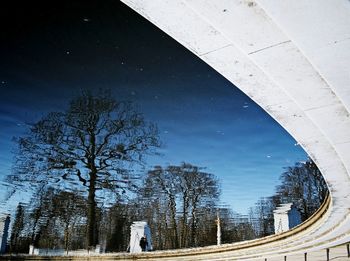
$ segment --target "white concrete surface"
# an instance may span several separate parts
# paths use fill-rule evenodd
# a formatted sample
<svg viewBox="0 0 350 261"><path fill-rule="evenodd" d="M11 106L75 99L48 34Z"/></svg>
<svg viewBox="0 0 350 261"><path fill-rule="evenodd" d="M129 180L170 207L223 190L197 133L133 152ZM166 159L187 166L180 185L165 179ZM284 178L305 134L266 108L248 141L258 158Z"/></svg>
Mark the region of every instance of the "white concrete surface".
<svg viewBox="0 0 350 261"><path fill-rule="evenodd" d="M285 232L302 223L301 221L301 217L300 213L293 205L293 203L287 203L279 206L273 211L274 219L274 226L275 234Z"/></svg>
<svg viewBox="0 0 350 261"><path fill-rule="evenodd" d="M302 253L306 250L310 251L329 247L350 241L350 114L350 1L345 0L171 0L121 0L183 45L211 66L249 96L283 126L299 143L317 164L325 178L331 192L332 202L326 216L317 227L313 227L304 233L284 241L283 246L269 245L262 248L261 252L278 253Z"/></svg>

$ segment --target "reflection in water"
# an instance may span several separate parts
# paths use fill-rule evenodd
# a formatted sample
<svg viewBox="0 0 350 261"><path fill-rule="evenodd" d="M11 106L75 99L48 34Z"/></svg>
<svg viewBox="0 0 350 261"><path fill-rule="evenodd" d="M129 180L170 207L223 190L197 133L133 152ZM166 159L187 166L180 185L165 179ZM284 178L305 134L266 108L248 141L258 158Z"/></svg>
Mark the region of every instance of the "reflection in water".
<svg viewBox="0 0 350 261"><path fill-rule="evenodd" d="M205 168L186 163L180 165L156 166L148 170L140 167L145 166L144 156L156 153L161 144L156 126L145 121L142 115L134 110L130 103L116 101L109 91L100 91L95 95L88 91L83 91L79 97L72 99L67 110L60 112L51 112L32 125L28 134L17 139L19 147L13 169L13 174L7 176L7 181L14 186L30 187L34 192L28 205L19 204L12 227L9 252L26 252L30 244L38 248L61 248L67 251L103 244L103 251L122 251L128 248L129 228L134 220L147 220L153 233L153 248L161 250L203 246L215 244L217 239L216 222L220 218L222 242L226 243L266 236L274 233L273 210L282 203L293 202L300 211L304 221L313 214L325 198L327 191L325 183L314 162L299 163L289 168L281 175L281 185L276 188L276 193L272 197L260 199L251 210L248 217L238 215L220 203L220 181L216 175L206 172ZM136 170L146 174L135 175Z"/></svg>
<svg viewBox="0 0 350 261"><path fill-rule="evenodd" d="M222 243L231 242L264 236L273 232L272 210L280 203L295 202L304 219L311 215L323 200L326 188L319 171L296 142L273 120L252 101L205 64L160 31L117 1L89 2L77 2L53 8L49 6L24 6L23 10L34 10L21 14L16 8L6 7L4 14L9 15L15 26L4 30L6 41L1 61L0 138L1 214L11 214L11 230L8 251L28 253L30 243L39 248L60 248L68 250L92 247L99 243L108 251L125 251L128 245L129 227L133 221L146 219L152 229L154 248L161 249L216 244L216 221L219 214L222 231Z"/></svg>

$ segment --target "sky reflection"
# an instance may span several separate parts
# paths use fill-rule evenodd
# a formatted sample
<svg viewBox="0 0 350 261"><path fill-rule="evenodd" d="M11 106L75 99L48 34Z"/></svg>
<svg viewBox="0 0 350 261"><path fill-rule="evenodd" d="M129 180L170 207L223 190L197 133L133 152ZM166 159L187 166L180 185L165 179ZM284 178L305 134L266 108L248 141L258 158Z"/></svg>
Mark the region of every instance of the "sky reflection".
<svg viewBox="0 0 350 261"><path fill-rule="evenodd" d="M15 6L5 7L2 28L6 40L1 42L0 81L0 174L2 178L10 172L14 147L13 136L23 135L29 125L39 119L48 112L64 110L71 97L79 94L81 89L111 89L116 99L134 101L139 111L143 112L147 121L154 122L158 125L163 146L160 150L162 156L150 156L147 162L150 168L155 165L178 165L184 162L206 168L207 172L215 174L221 181L223 203L232 207L234 211L245 213L259 198L273 194L274 188L284 167L291 166L296 162L305 160L307 155L299 146L295 146L295 140L258 106L224 78L183 47L118 1L96 1L88 3L80 1L72 3L64 2L60 5L53 7L48 4L37 6L33 3L27 3L18 11Z"/></svg>

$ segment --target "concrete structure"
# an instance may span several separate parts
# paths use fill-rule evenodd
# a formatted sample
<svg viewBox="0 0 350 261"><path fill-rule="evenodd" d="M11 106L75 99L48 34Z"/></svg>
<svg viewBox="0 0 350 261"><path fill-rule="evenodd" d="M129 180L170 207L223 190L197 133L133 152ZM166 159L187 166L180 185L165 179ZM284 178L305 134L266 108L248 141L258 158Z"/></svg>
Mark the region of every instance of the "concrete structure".
<svg viewBox="0 0 350 261"><path fill-rule="evenodd" d="M285 232L300 224L301 224L301 216L299 211L294 207L292 203L286 203L288 204L283 204L276 208L273 213L274 215L274 222L275 234Z"/></svg>
<svg viewBox="0 0 350 261"><path fill-rule="evenodd" d="M7 242L8 238L8 234L10 222L10 217L9 215L5 215L5 216L0 217L0 254L2 254L6 252Z"/></svg>
<svg viewBox="0 0 350 261"><path fill-rule="evenodd" d="M260 254L276 254L280 255L325 249L350 241L350 117L349 113L350 101L350 2L346 0L214 0L121 0L126 4L171 36L220 73L249 96L275 119L290 133L312 158L320 169L330 189L330 200L327 212L321 215L321 219L302 231L289 235L280 242L266 242L265 247L261 249ZM249 256L249 249L240 257ZM248 247L253 247L254 243L250 243Z"/></svg>
<svg viewBox="0 0 350 261"><path fill-rule="evenodd" d="M141 247L140 246L140 241L142 237L146 237L148 245L146 249L146 251L151 251L152 249L151 232L147 222L143 221L136 221L131 225L130 232L130 243L129 245L130 253L141 253L142 251Z"/></svg>
<svg viewBox="0 0 350 261"><path fill-rule="evenodd" d="M298 142L318 165L330 189L330 195L317 213L306 222L288 231L262 239L210 247L175 251L154 252L136 255L126 255L102 256L101 260L131 259L146 260L160 259L165 260L292 260L348 260L349 253L347 244L350 240L350 54L350 1L345 0L163 0L121 0L186 47L243 91L280 123Z"/></svg>
<svg viewBox="0 0 350 261"><path fill-rule="evenodd" d="M219 211L217 211L217 217L216 221L217 227L217 245L220 246L221 244L221 223L219 213Z"/></svg>

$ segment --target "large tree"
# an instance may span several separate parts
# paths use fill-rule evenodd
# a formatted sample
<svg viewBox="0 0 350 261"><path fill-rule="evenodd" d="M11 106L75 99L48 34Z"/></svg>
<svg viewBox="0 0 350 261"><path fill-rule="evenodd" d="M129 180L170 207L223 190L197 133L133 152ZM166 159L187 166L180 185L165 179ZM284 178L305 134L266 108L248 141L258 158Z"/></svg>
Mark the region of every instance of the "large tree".
<svg viewBox="0 0 350 261"><path fill-rule="evenodd" d="M166 248L180 248L200 245L199 237L204 234L200 230L199 224L203 224L203 220L209 217L208 209L216 209L220 193L218 179L212 174L204 172L202 168L186 163L184 163L179 166L168 166L164 168L160 166L155 166L154 169L149 171L141 192L143 199L147 206L153 210L147 218L149 220L154 231L160 234L156 236L159 246ZM212 225L216 217L214 212ZM145 214L149 212L146 209Z"/></svg>
<svg viewBox="0 0 350 261"><path fill-rule="evenodd" d="M86 188L88 205L87 248L97 244L96 208L98 191L104 189L124 189L129 187L132 183L131 175L129 169L132 163L142 163L145 154L154 152L159 145L159 140L156 126L145 121L143 115L135 111L133 105L129 102L120 102L115 100L109 91L100 91L95 95L88 91L83 91L79 97L72 99L66 111L60 112L52 112L31 126L28 135L18 138L19 149L14 174L10 179L17 183L28 181L32 183L48 183L64 189L82 186Z"/></svg>

